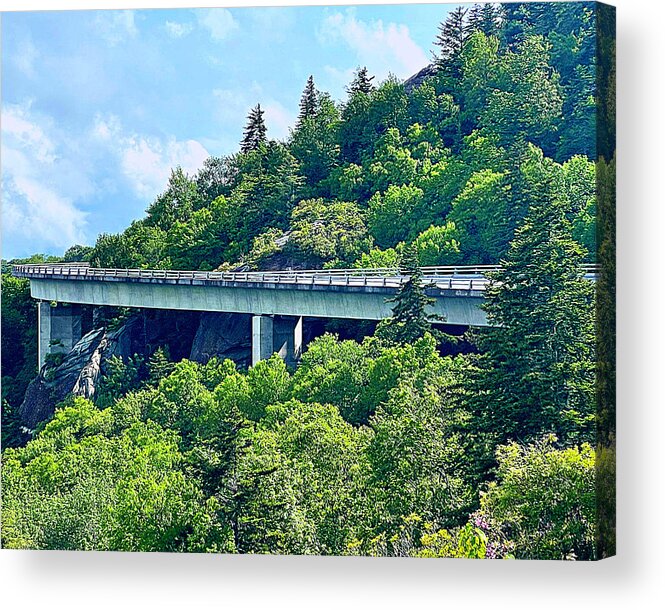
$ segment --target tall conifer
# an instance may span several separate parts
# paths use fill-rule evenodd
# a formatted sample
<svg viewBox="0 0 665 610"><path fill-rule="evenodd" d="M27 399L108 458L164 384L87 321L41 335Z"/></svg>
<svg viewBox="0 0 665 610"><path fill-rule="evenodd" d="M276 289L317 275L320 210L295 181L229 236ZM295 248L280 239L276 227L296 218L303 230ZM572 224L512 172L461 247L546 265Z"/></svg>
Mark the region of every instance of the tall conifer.
<svg viewBox="0 0 665 610"><path fill-rule="evenodd" d="M584 278L583 262L584 250L573 238L564 203L559 196L557 182L540 167L541 174L532 184L530 210L517 231L500 269L493 274L491 284L486 290L486 311L492 327L481 333L479 343L484 352L480 362L480 386L476 393L482 427L498 435L496 442L518 439L527 442L553 431L561 441L589 440L592 429L590 424L594 411L594 361L593 284ZM536 168L531 167L532 174L537 175Z"/></svg>
<svg viewBox="0 0 665 610"><path fill-rule="evenodd" d="M440 68L453 78L458 78L461 71L461 60L460 56L469 35L469 30L466 18L468 12L468 8L458 7L450 13L445 21L439 25L439 32L434 44L441 48L440 54L436 57L436 61Z"/></svg>
<svg viewBox="0 0 665 610"><path fill-rule="evenodd" d="M308 79L300 101L299 109L300 109L297 121L298 125L302 124L306 119L313 118L316 113L318 105L318 93L315 87L313 77L311 74Z"/></svg>
<svg viewBox="0 0 665 610"><path fill-rule="evenodd" d="M240 145L241 149L241 153L245 154L257 149L263 143L267 141L266 134L267 130L264 119L264 113L259 104L250 111L248 118L246 129L245 127L243 138Z"/></svg>
<svg viewBox="0 0 665 610"><path fill-rule="evenodd" d="M499 22L500 8L492 3L474 4L469 12L468 25L469 32L479 31L484 33L487 36L497 36L499 31Z"/></svg>
<svg viewBox="0 0 665 610"><path fill-rule="evenodd" d="M376 77L372 76L369 76L367 68L363 66L357 70L352 81L347 90L350 95L353 95L359 93L369 94L375 89L371 81Z"/></svg>
<svg viewBox="0 0 665 610"><path fill-rule="evenodd" d="M418 254L415 246L411 244L404 247L400 269L402 275L408 278L401 286L395 297L388 300L395 303L392 317L384 322L377 333L380 337L396 343L409 344L424 336L425 332L432 332L432 328L427 310L435 302L434 298L427 295L423 283L423 275L418 262Z"/></svg>

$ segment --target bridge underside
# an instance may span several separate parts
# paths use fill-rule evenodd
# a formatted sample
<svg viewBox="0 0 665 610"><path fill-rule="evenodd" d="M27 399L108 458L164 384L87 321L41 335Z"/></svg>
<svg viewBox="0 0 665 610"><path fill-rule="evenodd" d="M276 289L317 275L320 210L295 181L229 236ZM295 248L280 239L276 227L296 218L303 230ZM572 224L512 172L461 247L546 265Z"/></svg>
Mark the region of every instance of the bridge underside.
<svg viewBox="0 0 665 610"><path fill-rule="evenodd" d="M204 283L173 281L91 281L31 278L31 295L44 302L67 303L75 306L51 308L47 303L40 304L40 367L44 362L46 354L69 346L81 323L76 321L77 305L115 306L148 309L203 311L252 314L252 360L254 364L276 352L290 364L296 362L302 350L302 317L379 320L392 316L392 304L385 300L394 295L397 289L372 286L333 286L236 283L232 282ZM436 298L432 313L443 317L446 324L466 326L487 326L487 320L482 307L483 291L440 289L427 290Z"/></svg>

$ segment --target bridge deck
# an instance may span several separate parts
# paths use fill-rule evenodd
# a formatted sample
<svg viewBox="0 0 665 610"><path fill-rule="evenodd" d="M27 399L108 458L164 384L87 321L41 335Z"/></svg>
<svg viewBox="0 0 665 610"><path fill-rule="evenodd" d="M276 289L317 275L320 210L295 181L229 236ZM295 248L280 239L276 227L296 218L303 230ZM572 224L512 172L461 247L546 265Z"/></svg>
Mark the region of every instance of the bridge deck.
<svg viewBox="0 0 665 610"><path fill-rule="evenodd" d="M409 278L394 268L309 270L261 271L226 272L216 271L190 271L131 269L114 269L96 268L80 265L17 265L12 269L15 276L36 279L64 279L98 281L147 281L151 283L171 283L191 285L212 285L244 283L259 284L377 287L397 288ZM422 268L424 283L432 287L451 289L483 290L487 282L486 273L498 269L498 266L443 266Z"/></svg>
<svg viewBox="0 0 665 610"><path fill-rule="evenodd" d="M243 313L258 315L273 315L380 320L392 315L392 303L386 302L408 278L396 269L351 269L251 272L187 271L129 269L103 269L80 265L17 265L13 271L16 276L30 278L32 297L45 301L80 304ZM422 271L427 293L435 298L432 313L443 318L449 324L471 326L487 326L487 318L481 306L489 280L486 274L497 266L474 266L470 267L423 267ZM587 273L593 276L596 269L588 268Z"/></svg>

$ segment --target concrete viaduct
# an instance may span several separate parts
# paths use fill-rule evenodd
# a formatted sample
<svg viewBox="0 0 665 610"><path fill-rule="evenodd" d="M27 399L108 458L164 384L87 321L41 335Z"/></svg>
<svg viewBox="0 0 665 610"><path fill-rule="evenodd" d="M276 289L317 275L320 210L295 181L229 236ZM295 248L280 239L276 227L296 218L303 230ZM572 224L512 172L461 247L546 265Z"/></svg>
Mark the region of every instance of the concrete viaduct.
<svg viewBox="0 0 665 610"><path fill-rule="evenodd" d="M83 264L69 265L31 265L14 265L13 275L30 279L31 296L38 300L39 362L41 368L48 353L69 352L81 337L80 305L112 306L252 314L252 360L254 364L276 352L290 362L297 361L302 350L302 317L380 320L391 316L393 304L386 302L408 278L395 269L350 269L299 271L234 272L109 269L93 268ZM487 282L486 272L497 267L479 266L475 267L426 267L422 269L426 292L436 299L431 312L442 317L446 324L469 326L487 326L487 318L481 307ZM67 307L53 307L55 303L72 305Z"/></svg>

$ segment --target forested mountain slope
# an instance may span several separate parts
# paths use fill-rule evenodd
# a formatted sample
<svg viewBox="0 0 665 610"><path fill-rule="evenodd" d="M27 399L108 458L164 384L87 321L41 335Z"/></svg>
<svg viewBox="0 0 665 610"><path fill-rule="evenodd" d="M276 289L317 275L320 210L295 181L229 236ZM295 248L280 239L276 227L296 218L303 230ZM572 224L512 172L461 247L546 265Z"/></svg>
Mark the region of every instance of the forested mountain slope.
<svg viewBox="0 0 665 610"><path fill-rule="evenodd" d="M3 545L11 547L181 551L596 559L595 417L596 409L595 292L579 266L596 256L596 171L611 189L613 159L596 159L596 15L590 3L478 5L452 12L439 29L436 64L405 84L391 78L378 84L365 68L358 69L342 104L316 89L314 76L306 82L298 119L287 142L268 140L262 108L252 108L238 154L208 160L194 177L175 167L165 191L120 235L101 235L93 247L76 246L65 257L99 266L189 269L292 267L404 266L417 278L417 265L503 263L488 292L487 313L496 326L466 336L475 349L443 357L437 343L454 340L429 327L425 300L417 281L399 295L395 315L362 341L343 341L329 333L311 342L297 369L289 370L277 356L246 370L227 360L170 362L162 350L147 359L115 359L106 371L103 391L89 399L69 397L26 446L3 451Z"/></svg>
<svg viewBox="0 0 665 610"><path fill-rule="evenodd" d="M188 177L176 167L164 192L152 203L145 216L119 235L102 235L86 258L98 266L203 269L239 264L260 268L267 258L282 249L294 266L367 265L394 262L403 243L416 242L423 264L486 263L499 261L528 208L536 173L544 173L564 199L576 239L594 256L595 128L594 74L595 46L594 14L586 4L512 5L470 12L460 21L463 11L454 12L441 29L438 61L415 86L391 79L379 84L362 68L348 88L348 98L340 105L318 89L310 76L303 93L298 119L287 142L267 141L263 110L258 106L251 111L238 155L208 159L197 175ZM290 239L278 240L286 232Z"/></svg>

